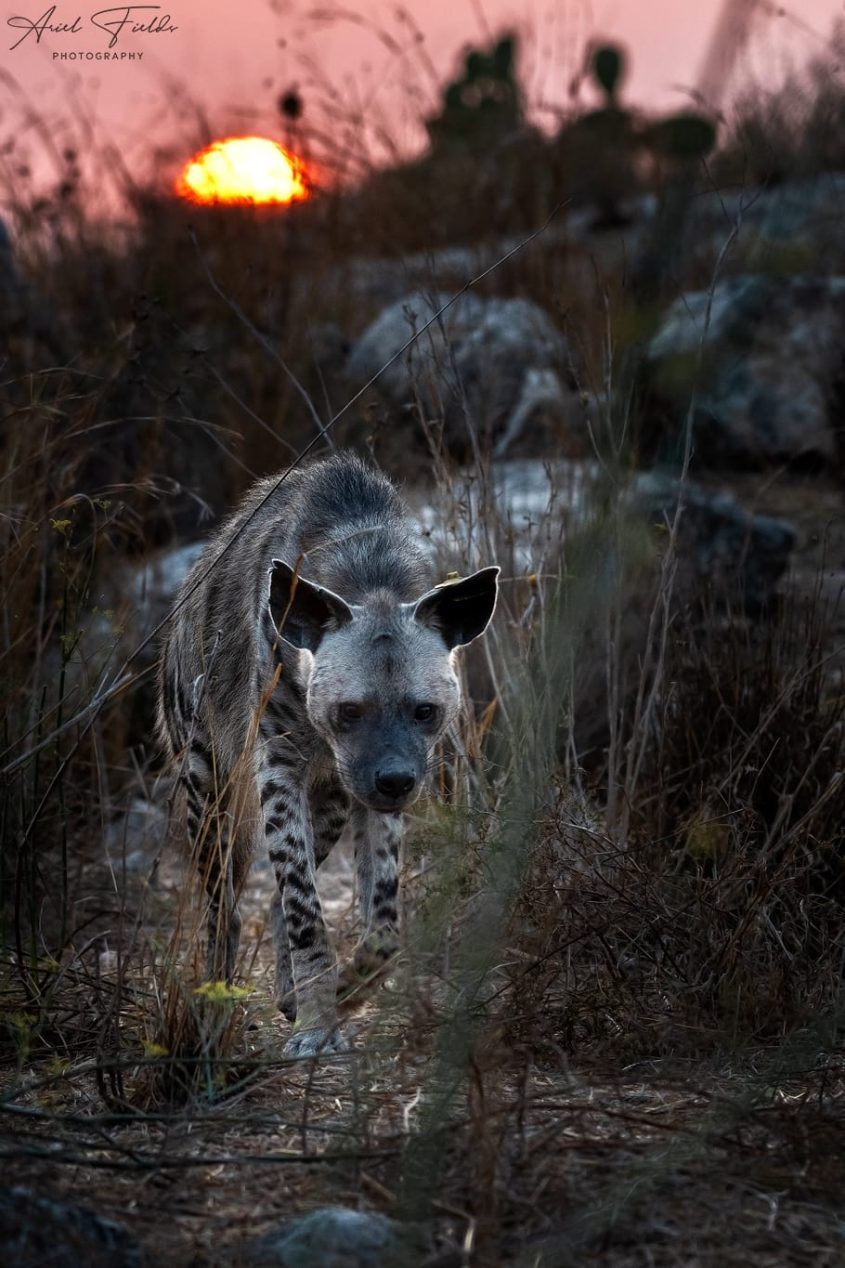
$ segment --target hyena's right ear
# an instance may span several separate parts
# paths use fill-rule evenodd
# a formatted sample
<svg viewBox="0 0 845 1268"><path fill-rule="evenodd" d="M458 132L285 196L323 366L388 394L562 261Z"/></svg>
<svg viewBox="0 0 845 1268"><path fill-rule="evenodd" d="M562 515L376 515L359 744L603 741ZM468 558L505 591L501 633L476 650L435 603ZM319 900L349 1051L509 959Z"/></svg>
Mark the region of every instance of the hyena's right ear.
<svg viewBox="0 0 845 1268"><path fill-rule="evenodd" d="M283 640L299 650L316 651L324 635L331 630L339 628L353 619L352 609L336 594L303 578L284 561L273 559L269 573L269 607L275 626Z"/></svg>
<svg viewBox="0 0 845 1268"><path fill-rule="evenodd" d="M492 618L497 602L499 567L492 565L467 577L442 584L422 597L414 607L414 618L422 624L440 632L449 650L468 644L483 633Z"/></svg>

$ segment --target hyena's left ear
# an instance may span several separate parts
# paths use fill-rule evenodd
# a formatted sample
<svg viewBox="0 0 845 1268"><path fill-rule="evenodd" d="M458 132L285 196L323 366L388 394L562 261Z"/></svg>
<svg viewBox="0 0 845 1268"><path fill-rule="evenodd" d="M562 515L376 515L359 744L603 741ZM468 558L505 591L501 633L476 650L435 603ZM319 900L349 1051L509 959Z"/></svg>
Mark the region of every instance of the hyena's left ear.
<svg viewBox="0 0 845 1268"><path fill-rule="evenodd" d="M497 601L499 566L485 568L461 580L447 583L428 592L415 605L414 616L417 621L439 632L450 650L468 644L484 632L493 615Z"/></svg>
<svg viewBox="0 0 845 1268"><path fill-rule="evenodd" d="M315 652L326 633L353 620L353 612L343 599L330 590L307 581L284 561L273 559L269 575L269 608L276 628L283 639L297 649Z"/></svg>

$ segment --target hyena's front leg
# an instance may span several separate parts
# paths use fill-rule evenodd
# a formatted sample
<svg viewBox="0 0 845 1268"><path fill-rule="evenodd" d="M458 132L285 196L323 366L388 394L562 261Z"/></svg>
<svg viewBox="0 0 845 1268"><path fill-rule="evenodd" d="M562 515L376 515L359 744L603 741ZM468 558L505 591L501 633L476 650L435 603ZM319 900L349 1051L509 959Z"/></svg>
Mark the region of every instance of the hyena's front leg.
<svg viewBox="0 0 845 1268"><path fill-rule="evenodd" d="M340 837L349 815L349 799L338 782L313 789L310 799L315 861L316 867L320 866ZM276 888L271 907L271 925L276 957L276 996L278 1007L289 1021L294 1022L297 1016L296 994L294 987L290 942L281 892Z"/></svg>
<svg viewBox="0 0 845 1268"><path fill-rule="evenodd" d="M399 814L384 814L358 807L352 815L360 905L365 928L364 935L355 950L352 962L344 968L339 984L339 994L343 996L351 993L363 982L370 980L382 972L399 947L397 895L399 854L403 827L403 816Z"/></svg>
<svg viewBox="0 0 845 1268"><path fill-rule="evenodd" d="M263 750L258 776L268 851L274 870L281 901L283 927L276 930L281 944L286 933L290 951L290 961L296 1012L296 1029L284 1049L288 1055L305 1055L342 1050L344 1045L337 1032L336 997L337 970L335 957L328 939L316 887L316 871L312 827L301 775L291 763L289 755L274 752L274 746L266 745ZM282 980L276 989L283 1002L290 994L290 982Z"/></svg>

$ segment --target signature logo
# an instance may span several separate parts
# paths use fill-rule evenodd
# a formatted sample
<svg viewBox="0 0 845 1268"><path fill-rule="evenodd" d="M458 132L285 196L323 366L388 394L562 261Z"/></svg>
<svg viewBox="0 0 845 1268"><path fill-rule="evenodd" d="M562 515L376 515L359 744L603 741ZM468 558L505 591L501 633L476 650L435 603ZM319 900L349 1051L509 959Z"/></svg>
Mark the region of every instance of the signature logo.
<svg viewBox="0 0 845 1268"><path fill-rule="evenodd" d="M44 35L63 36L74 36L84 33L91 25L103 33L103 42L108 50L114 49L125 35L153 35L172 34L178 30L169 13L162 13L160 5L125 5L98 10L89 16L87 21L79 14L71 20L60 20L57 16L57 5L52 5L39 18L35 19L20 15L7 18L7 25L14 30L23 32L10 47L10 52L30 39L39 45Z"/></svg>

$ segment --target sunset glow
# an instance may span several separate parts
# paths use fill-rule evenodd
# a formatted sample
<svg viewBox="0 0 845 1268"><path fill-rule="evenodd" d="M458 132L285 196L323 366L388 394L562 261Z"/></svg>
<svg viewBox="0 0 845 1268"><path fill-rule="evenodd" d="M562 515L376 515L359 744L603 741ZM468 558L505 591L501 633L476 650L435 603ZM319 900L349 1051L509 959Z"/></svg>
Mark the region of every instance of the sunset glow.
<svg viewBox="0 0 845 1268"><path fill-rule="evenodd" d="M309 194L302 163L278 144L266 138L252 136L231 138L214 142L196 155L187 163L176 184L177 194L196 203L285 204L306 199Z"/></svg>

